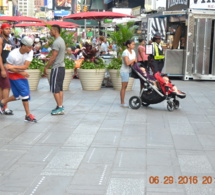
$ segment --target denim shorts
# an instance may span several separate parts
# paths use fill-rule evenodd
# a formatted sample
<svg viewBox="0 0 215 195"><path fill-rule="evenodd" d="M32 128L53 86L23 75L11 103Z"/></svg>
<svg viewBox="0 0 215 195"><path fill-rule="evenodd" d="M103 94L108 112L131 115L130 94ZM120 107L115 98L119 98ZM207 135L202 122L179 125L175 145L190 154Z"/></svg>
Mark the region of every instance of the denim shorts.
<svg viewBox="0 0 215 195"><path fill-rule="evenodd" d="M121 81L124 82L128 82L129 80L129 73L127 72L122 72L120 73L121 77Z"/></svg>

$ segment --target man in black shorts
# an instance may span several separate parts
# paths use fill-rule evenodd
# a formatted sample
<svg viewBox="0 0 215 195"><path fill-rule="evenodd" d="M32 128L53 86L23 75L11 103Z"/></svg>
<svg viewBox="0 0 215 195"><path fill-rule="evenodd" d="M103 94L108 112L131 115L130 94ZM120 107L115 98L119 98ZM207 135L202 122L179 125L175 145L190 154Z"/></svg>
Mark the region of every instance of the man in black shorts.
<svg viewBox="0 0 215 195"><path fill-rule="evenodd" d="M60 115L64 114L63 99L63 84L65 73L65 65L64 61L65 53L66 48L64 40L61 38L60 34L61 28L57 25L52 25L50 32L50 35L54 37L56 39L55 40L52 46L52 54L49 61L44 70L44 74L47 75L47 70L51 65L52 67L50 79L50 89L54 96L57 105L55 109L52 110L51 114L54 115Z"/></svg>

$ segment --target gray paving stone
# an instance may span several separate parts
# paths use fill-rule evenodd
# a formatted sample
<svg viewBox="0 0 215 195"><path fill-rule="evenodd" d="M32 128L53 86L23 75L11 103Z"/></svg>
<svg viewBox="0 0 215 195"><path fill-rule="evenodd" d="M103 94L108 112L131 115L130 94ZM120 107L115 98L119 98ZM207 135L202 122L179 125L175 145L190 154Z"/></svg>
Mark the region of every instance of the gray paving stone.
<svg viewBox="0 0 215 195"><path fill-rule="evenodd" d="M106 195L116 195L120 194L127 195L142 195L146 194L145 191L145 181L140 179L136 179L122 178L112 178L108 187Z"/></svg>
<svg viewBox="0 0 215 195"><path fill-rule="evenodd" d="M123 135L122 137L121 135L121 138L119 146L121 148L137 148L141 149L146 148L147 144L146 140L146 136L135 135L131 136L133 135L129 135L127 136Z"/></svg>
<svg viewBox="0 0 215 195"><path fill-rule="evenodd" d="M162 149L164 150L158 149L147 149L147 165L151 166L155 165L154 166L158 165L165 166L179 166L178 159L175 150L168 150Z"/></svg>
<svg viewBox="0 0 215 195"><path fill-rule="evenodd" d="M0 166L0 172L8 172L6 171L12 167L10 166L12 166L27 152L25 151L19 151L9 150L4 149L0 150L1 161Z"/></svg>
<svg viewBox="0 0 215 195"><path fill-rule="evenodd" d="M75 190L80 190L99 191L103 191L105 190L109 180L110 170L111 166L106 164L98 164L82 163L79 168L79 169L76 173L71 183L67 189L68 194L69 193L71 193Z"/></svg>
<svg viewBox="0 0 215 195"><path fill-rule="evenodd" d="M51 116L50 112L56 105L53 96L49 90L47 79L41 79L38 90L31 93L32 97L30 104L32 112L38 119L38 124L24 123L24 110L19 101L9 103L9 107L14 110L15 115L11 116L0 115L0 195L81 195L102 195L106 194L127 195L151 194L160 195L196 195L201 194L214 195L215 184L202 185L203 176L210 176L215 177L215 155L214 151L215 119L215 91L213 82L180 81L176 80L173 81L179 88L187 92L187 97L180 101L180 107L177 111L171 112L167 111L165 101L148 107L143 107L137 110L127 109L119 107L119 92L109 88L103 88L99 91L82 91L79 80L72 80L69 91L64 92L64 99L65 115L59 116ZM149 183L149 176L157 176L162 180L167 176L172 176L177 180L179 176L194 176L198 176L199 184L180 185L176 183L169 185ZM134 84L134 90L126 93L125 99L128 104L129 97L139 94L139 82L137 79Z"/></svg>
<svg viewBox="0 0 215 195"><path fill-rule="evenodd" d="M192 125L191 126L195 129L196 134L203 134L201 135L208 134L215 134L215 125L213 123L209 122L194 122L190 124Z"/></svg>
<svg viewBox="0 0 215 195"><path fill-rule="evenodd" d="M9 191L22 193L23 192L32 184L44 167L44 165L39 163L26 163L18 164L18 163L12 167L12 171L9 172L9 174L5 175L1 181L0 186L0 191Z"/></svg>
<svg viewBox="0 0 215 195"><path fill-rule="evenodd" d="M140 172L145 173L146 171L146 150L144 149L121 149L117 152L116 157L116 158L114 162L113 171L120 171L118 172L128 171L131 173L135 172L142 173Z"/></svg>
<svg viewBox="0 0 215 195"><path fill-rule="evenodd" d="M195 135L195 132L193 128L190 124L191 123L170 123L170 129L173 135Z"/></svg>
<svg viewBox="0 0 215 195"><path fill-rule="evenodd" d="M66 187L68 186L71 181L72 178L68 177L58 176L41 176L36 179L36 180L29 188L25 193L25 195L56 195L65 194Z"/></svg>
<svg viewBox="0 0 215 195"><path fill-rule="evenodd" d="M44 135L44 133L36 133L24 132L18 136L13 140L9 143L12 144L17 144L15 145L20 144L33 145L37 143Z"/></svg>
<svg viewBox="0 0 215 195"><path fill-rule="evenodd" d="M88 135L76 134L72 134L64 144L64 146L68 146L72 147L70 146L77 147L89 147L91 144L93 140L95 135Z"/></svg>
<svg viewBox="0 0 215 195"><path fill-rule="evenodd" d="M39 145L52 145L50 144L57 145L63 145L68 138L69 136L70 138L71 133L69 132L50 132L48 133L41 138L37 143Z"/></svg>
<svg viewBox="0 0 215 195"><path fill-rule="evenodd" d="M65 151L59 151L48 164L42 172L41 175L47 176L45 175L52 176L50 175L61 176L73 176L78 167L81 162L83 158L85 153L83 152Z"/></svg>
<svg viewBox="0 0 215 195"><path fill-rule="evenodd" d="M96 135L91 146L94 147L117 147L119 143L120 139L120 132L114 131L116 132L111 131L105 132L107 131L99 131Z"/></svg>
<svg viewBox="0 0 215 195"><path fill-rule="evenodd" d="M165 188L152 188L148 187L147 190L147 195L174 195L172 194L177 195L186 195L186 193L184 189L172 188L167 188L169 189Z"/></svg>
<svg viewBox="0 0 215 195"><path fill-rule="evenodd" d="M203 155L178 155L179 165L180 163L181 171L184 172L193 174L204 173L214 173L214 171L210 163L207 158Z"/></svg>
<svg viewBox="0 0 215 195"><path fill-rule="evenodd" d="M197 136L195 135L173 135L174 145L175 143L175 148L178 150L182 149L193 150L202 150L202 145Z"/></svg>
<svg viewBox="0 0 215 195"><path fill-rule="evenodd" d="M100 148L96 147L98 148L90 148L89 150L86 154L83 161L84 163L88 163L105 164L113 164L117 149L118 148Z"/></svg>
<svg viewBox="0 0 215 195"><path fill-rule="evenodd" d="M72 132L75 134L91 135L92 135L96 134L99 129L100 125L101 124L94 124L90 125L90 129L89 126L89 124L79 124L78 127Z"/></svg>
<svg viewBox="0 0 215 195"><path fill-rule="evenodd" d="M56 146L49 146L39 145L35 146L34 146L26 151L24 155L19 159L19 162L44 162L46 164L51 160L58 150L58 147Z"/></svg>
<svg viewBox="0 0 215 195"><path fill-rule="evenodd" d="M198 137L202 145L205 150L215 150L215 145L214 138L215 140L215 135L198 135Z"/></svg>
<svg viewBox="0 0 215 195"><path fill-rule="evenodd" d="M124 124L124 120L105 120L102 124L100 128L101 130L106 131L122 131L123 126Z"/></svg>

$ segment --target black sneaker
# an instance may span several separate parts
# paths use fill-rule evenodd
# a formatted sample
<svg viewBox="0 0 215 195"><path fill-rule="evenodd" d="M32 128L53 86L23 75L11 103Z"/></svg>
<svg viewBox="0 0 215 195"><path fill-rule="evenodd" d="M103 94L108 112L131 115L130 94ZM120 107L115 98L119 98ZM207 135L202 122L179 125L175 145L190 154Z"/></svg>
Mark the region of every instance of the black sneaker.
<svg viewBox="0 0 215 195"><path fill-rule="evenodd" d="M3 110L3 113L6 115L13 115L13 111L7 108Z"/></svg>
<svg viewBox="0 0 215 195"><path fill-rule="evenodd" d="M35 122L36 124L37 120L35 119L35 115L34 117L31 113L29 116L25 116L25 121L31 122Z"/></svg>
<svg viewBox="0 0 215 195"><path fill-rule="evenodd" d="M4 114L4 105L1 101L0 99L0 113L3 114Z"/></svg>

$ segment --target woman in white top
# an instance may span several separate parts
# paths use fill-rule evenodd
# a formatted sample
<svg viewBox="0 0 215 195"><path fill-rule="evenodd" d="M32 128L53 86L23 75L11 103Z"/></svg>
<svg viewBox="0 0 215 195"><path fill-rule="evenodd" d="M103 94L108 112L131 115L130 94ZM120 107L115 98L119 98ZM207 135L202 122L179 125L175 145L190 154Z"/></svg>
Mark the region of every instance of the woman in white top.
<svg viewBox="0 0 215 195"><path fill-rule="evenodd" d="M128 108L128 105L124 103L125 94L129 79L130 66L134 65L135 62L137 62L135 50L134 52L135 44L136 43L132 40L128 40L127 42L126 40L125 46L128 48L124 50L122 54L122 65L120 69L120 73L121 77L122 85L120 93L121 103L121 107Z"/></svg>

